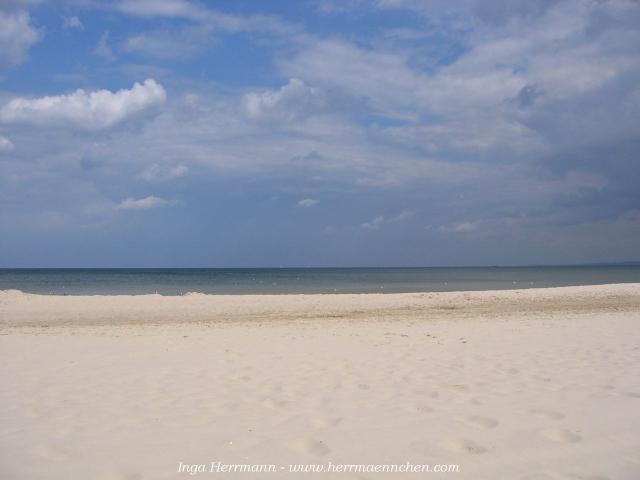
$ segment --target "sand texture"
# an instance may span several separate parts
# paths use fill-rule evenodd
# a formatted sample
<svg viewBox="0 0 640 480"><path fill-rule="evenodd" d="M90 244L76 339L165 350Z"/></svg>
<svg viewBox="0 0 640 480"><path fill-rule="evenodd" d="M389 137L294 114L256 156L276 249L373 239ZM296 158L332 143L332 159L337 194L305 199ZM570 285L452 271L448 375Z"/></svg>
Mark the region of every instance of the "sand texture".
<svg viewBox="0 0 640 480"><path fill-rule="evenodd" d="M640 284L481 292L365 295L183 296L72 297L31 295L13 291L0 292L0 354L1 366L0 479L169 479L194 477L177 471L179 464L277 464L277 473L198 473L195 478L338 478L342 479L421 478L548 480L636 480L640 473ZM460 473L421 474L347 473L287 473L288 464L459 464Z"/></svg>

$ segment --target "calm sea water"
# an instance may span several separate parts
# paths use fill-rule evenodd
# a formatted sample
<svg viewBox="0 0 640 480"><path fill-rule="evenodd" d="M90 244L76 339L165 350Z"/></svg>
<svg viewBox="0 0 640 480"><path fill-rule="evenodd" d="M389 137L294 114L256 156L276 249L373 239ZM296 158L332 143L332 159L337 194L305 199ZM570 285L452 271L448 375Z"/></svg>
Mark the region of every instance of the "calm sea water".
<svg viewBox="0 0 640 480"><path fill-rule="evenodd" d="M0 290L16 289L32 293L80 295L106 295L159 293L165 295L177 295L189 292L198 292L214 294L275 294L298 293L383 293L438 291L487 290L615 283L640 282L640 266L563 266L559 267L481 267L459 268L296 268L274 269L0 269Z"/></svg>

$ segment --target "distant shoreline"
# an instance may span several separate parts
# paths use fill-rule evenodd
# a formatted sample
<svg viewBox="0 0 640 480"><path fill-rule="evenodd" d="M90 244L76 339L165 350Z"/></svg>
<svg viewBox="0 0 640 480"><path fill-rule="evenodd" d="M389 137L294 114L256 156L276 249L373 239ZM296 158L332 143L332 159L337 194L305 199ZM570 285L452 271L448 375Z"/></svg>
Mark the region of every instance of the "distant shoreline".
<svg viewBox="0 0 640 480"><path fill-rule="evenodd" d="M18 289L0 289L0 295L7 294L14 294L49 297L65 297L88 298L105 297L110 298L131 297L135 298L148 297L167 297L167 298L196 296L215 297L285 297L290 296L299 297L322 296L369 296L418 295L451 294L477 294L501 292L514 292L534 290L556 290L570 288L635 285L640 282L628 281L630 282L578 284L555 286L515 285L510 288L498 288L482 290L447 290L395 292L391 291L367 292L329 292L307 293L286 292L268 293L225 293L190 291L177 294L151 293L142 293L104 294L100 293L88 294L54 293L31 292Z"/></svg>
<svg viewBox="0 0 640 480"><path fill-rule="evenodd" d="M167 296L180 296L190 292L221 295L266 294L400 293L485 291L624 283L640 283L640 266L612 266L499 267L359 268L295 268L273 269L26 269L14 270L0 269L0 290L17 290L37 294L82 295L136 295L156 293Z"/></svg>

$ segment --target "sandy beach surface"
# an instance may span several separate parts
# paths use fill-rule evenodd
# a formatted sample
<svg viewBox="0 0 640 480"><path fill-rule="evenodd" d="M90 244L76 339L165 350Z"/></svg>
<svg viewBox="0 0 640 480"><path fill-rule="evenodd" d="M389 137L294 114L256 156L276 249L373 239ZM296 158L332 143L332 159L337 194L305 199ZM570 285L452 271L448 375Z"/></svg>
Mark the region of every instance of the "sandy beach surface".
<svg viewBox="0 0 640 480"><path fill-rule="evenodd" d="M634 480L640 478L640 284L481 292L344 295L215 296L210 295L89 297L31 295L15 291L0 291L0 417L0 479L32 479L317 478L371 479L382 478L428 478L551 480ZM376 465L407 465L458 465L459 472L439 473L372 472ZM264 473L210 471L212 465L274 466L275 471ZM313 465L325 471L305 474L288 471L298 465ZM330 466L353 465L352 471L327 471Z"/></svg>

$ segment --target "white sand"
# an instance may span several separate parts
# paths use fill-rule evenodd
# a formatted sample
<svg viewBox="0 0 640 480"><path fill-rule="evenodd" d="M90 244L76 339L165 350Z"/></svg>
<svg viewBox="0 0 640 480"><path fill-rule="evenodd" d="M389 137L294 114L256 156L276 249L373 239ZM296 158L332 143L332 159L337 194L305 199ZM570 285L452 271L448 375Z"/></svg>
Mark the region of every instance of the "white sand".
<svg viewBox="0 0 640 480"><path fill-rule="evenodd" d="M188 473L177 473L179 462L190 464L229 463L279 465L277 474L199 473L195 478L300 478L279 468L294 464L460 464L461 473L437 474L314 473L307 478L399 478L636 480L640 473L640 284L493 292L379 295L215 296L60 297L0 292L1 417L0 428L0 479L137 479L192 478Z"/></svg>

